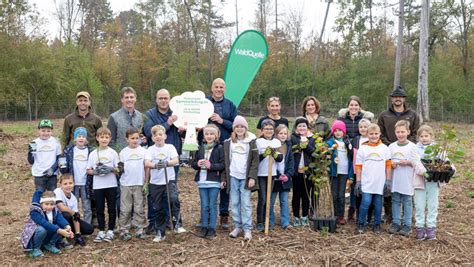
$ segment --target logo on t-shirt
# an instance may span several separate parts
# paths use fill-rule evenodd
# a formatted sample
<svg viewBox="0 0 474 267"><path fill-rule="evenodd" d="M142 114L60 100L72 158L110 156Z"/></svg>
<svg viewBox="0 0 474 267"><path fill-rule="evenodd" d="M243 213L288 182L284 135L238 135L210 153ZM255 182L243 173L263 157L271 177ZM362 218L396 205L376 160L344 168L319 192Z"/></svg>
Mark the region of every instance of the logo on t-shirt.
<svg viewBox="0 0 474 267"><path fill-rule="evenodd" d="M79 155L74 155L74 160L81 161L87 161L87 157L86 156L82 154L77 154Z"/></svg>
<svg viewBox="0 0 474 267"><path fill-rule="evenodd" d="M99 162L104 163L102 164L111 163L111 161L108 157L104 156L100 157L99 158Z"/></svg>
<svg viewBox="0 0 474 267"><path fill-rule="evenodd" d="M47 152L54 151L54 148L51 146L47 144L42 146L36 151L41 152Z"/></svg>
<svg viewBox="0 0 474 267"><path fill-rule="evenodd" d="M128 161L141 160L144 158L140 155L135 153L131 154L130 154L127 160Z"/></svg>
<svg viewBox="0 0 474 267"><path fill-rule="evenodd" d="M234 146L234 150L233 148L234 152L235 152L239 154L241 154L245 153L245 149L241 144L237 144Z"/></svg>
<svg viewBox="0 0 474 267"><path fill-rule="evenodd" d="M401 152L395 152L392 156L392 160L402 160L406 159L405 155Z"/></svg>
<svg viewBox="0 0 474 267"><path fill-rule="evenodd" d="M159 154L155 155L154 160L165 160L167 156L165 155L167 154L161 153L157 153Z"/></svg>
<svg viewBox="0 0 474 267"><path fill-rule="evenodd" d="M367 156L366 161L382 161L384 160L382 156L378 153L373 152L375 153L371 153Z"/></svg>

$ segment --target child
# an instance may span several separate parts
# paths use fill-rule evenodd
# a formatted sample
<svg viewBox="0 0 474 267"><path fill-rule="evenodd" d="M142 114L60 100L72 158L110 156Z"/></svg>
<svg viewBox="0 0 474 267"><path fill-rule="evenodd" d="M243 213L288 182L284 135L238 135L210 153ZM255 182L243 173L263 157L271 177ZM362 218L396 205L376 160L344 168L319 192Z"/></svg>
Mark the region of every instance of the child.
<svg viewBox="0 0 474 267"><path fill-rule="evenodd" d="M337 119L332 125L331 136L326 142L329 147L337 146L337 147L332 154L329 172L331 183L331 188L333 199L334 212L337 219L337 223L341 225L347 224L344 217L345 209L345 195L346 183L348 178L353 179L352 156L352 146L346 134L346 126L344 122Z"/></svg>
<svg viewBox="0 0 474 267"><path fill-rule="evenodd" d="M73 177L69 174L63 174L59 180L60 187L54 190L56 201L57 208L61 211L64 218L68 221L69 225L73 227L74 238L76 245L85 246L86 244L81 235L90 235L93 233L94 229L92 225L82 220L78 209L78 202L76 197L72 192L74 188L74 184Z"/></svg>
<svg viewBox="0 0 474 267"><path fill-rule="evenodd" d="M157 215L155 223L156 235L152 242L160 242L165 240L166 220L167 217L163 205L168 202L167 190L169 190L169 199L171 208L170 215L175 225L175 229L180 227L179 224L180 204L176 186L175 177L174 166L179 164L179 160L177 150L173 145L165 143L166 137L166 129L160 125L156 125L151 128L152 138L155 144L154 146L148 147L145 157L145 166L150 175L146 175L146 179L145 184L148 184L148 177L149 179L149 191L152 198L153 206L157 212ZM167 179L169 183L165 183Z"/></svg>
<svg viewBox="0 0 474 267"><path fill-rule="evenodd" d="M132 223L137 228L136 232L136 236L141 239L145 238L144 229L146 222L144 207L145 201L144 194L147 195L147 188L144 184L145 172L144 164L146 149L140 146L140 133L138 129L134 128L131 128L126 131L126 137L128 146L123 149L122 150L119 155L120 160L123 164L123 172L120 178L121 191L120 200L120 208L119 225L121 226L120 235L122 240L127 241L132 237L129 231Z"/></svg>
<svg viewBox="0 0 474 267"><path fill-rule="evenodd" d="M416 232L416 238L419 240L424 240L425 238L429 240L436 240L436 230L439 198L440 182L432 182L426 181L422 175L415 175L414 183L415 193L415 210ZM434 138L433 129L427 125L421 125L417 132L418 142L416 145L420 158L425 158L425 149L430 145L434 144ZM425 209L426 211L426 218L425 215ZM424 227L426 222L426 228Z"/></svg>
<svg viewBox="0 0 474 267"><path fill-rule="evenodd" d="M252 133L248 131L248 124L244 117L240 116L236 116L233 123L233 132L230 139L227 139L224 143L225 165L225 170L222 174L225 179L228 191L232 200L232 208L231 208L234 230L228 235L232 238L237 238L243 230L245 240L251 240L252 236L251 232L252 228L252 210L251 193L258 189L257 179L259 160L258 150L256 144L256 136Z"/></svg>
<svg viewBox="0 0 474 267"><path fill-rule="evenodd" d="M357 229L360 234L364 233L366 223L367 213L370 205L373 201L375 207L374 210L375 216L373 230L376 233L380 233L381 216L382 206L382 195L390 191L391 179L391 168L390 151L387 146L382 143L380 139L380 127L376 124L370 124L368 128L368 142L362 144L357 153L356 162L356 179L355 192L356 196L362 195L362 199L359 216Z"/></svg>
<svg viewBox="0 0 474 267"><path fill-rule="evenodd" d="M213 124L208 124L203 129L203 134L204 136L203 143L197 153L191 165L196 171L195 180L198 184L199 190L201 209L201 231L199 235L201 237L210 239L216 236L217 212L217 198L220 190L224 188L226 183L222 174L225 170L224 147L219 143L220 133L219 128Z"/></svg>
<svg viewBox="0 0 474 267"><path fill-rule="evenodd" d="M113 230L116 222L116 203L117 185L116 170L119 160L117 152L108 146L111 139L111 133L109 129L105 127L100 127L96 133L96 138L99 144L99 145L89 156L87 167L87 172L89 175L93 175L93 187L97 211L97 216L99 227L99 232L93 242L101 242L103 241L110 242L114 239L114 234ZM105 208L105 202L107 202L108 217L108 229L105 233L105 216L104 212Z"/></svg>
<svg viewBox="0 0 474 267"><path fill-rule="evenodd" d="M87 129L83 127L79 127L74 130L73 136L75 145L69 145L63 150L66 157L66 168L61 170L62 173L70 173L74 178L74 195L82 201L82 206L84 214L84 221L91 225L92 220L91 199L90 192L92 189L92 176L87 175L87 164L90 152L92 151L87 144Z"/></svg>
<svg viewBox="0 0 474 267"><path fill-rule="evenodd" d="M367 129L371 122L367 119L364 118L359 121L358 128L360 135L355 136L352 140L353 155L352 158L356 160L357 151L362 144L368 141L368 136ZM348 212L348 221L351 222L355 221L355 218L358 218L359 213L359 209L361 201L361 197L356 197L354 193L354 189L355 185L354 181L355 176L349 180L350 186L350 206ZM368 214L368 221L370 221L372 217L373 211L373 204L369 207ZM355 169L355 160L353 160L353 173ZM355 213L356 215L354 219Z"/></svg>
<svg viewBox="0 0 474 267"><path fill-rule="evenodd" d="M292 208L294 217L293 224L294 227L305 226L309 225L308 220L308 213L310 205L310 201L309 196L312 190L312 183L306 177L306 173L305 166L308 166L311 161L312 156L311 155L315 149L314 144L314 139L312 138L312 134L308 129L308 120L304 117L299 117L295 119L294 129L291 138L291 143L294 156L294 166L293 189ZM300 202L302 209L300 218Z"/></svg>
<svg viewBox="0 0 474 267"><path fill-rule="evenodd" d="M272 165L271 172L272 180L277 179L277 163L283 161L283 155L276 150L281 147L281 143L278 139L274 138L275 122L270 119L265 119L262 123L262 136L256 140L257 148L260 156L260 160L258 168L258 185L259 189L258 193L257 212L257 231L263 231L264 227L266 206L266 198L267 190L272 190L272 188L267 188L267 183L270 157L275 161Z"/></svg>
<svg viewBox="0 0 474 267"><path fill-rule="evenodd" d="M23 248L29 251L29 256L33 258L42 257L43 253L41 250L42 246L45 250L57 255L61 252L55 245L60 238L60 236L72 238L75 237L68 223L61 214L61 213L55 206L55 196L53 192L49 191L44 192L40 191L36 191L33 195L32 202L30 209L30 217L23 230L21 236L21 241Z"/></svg>
<svg viewBox="0 0 474 267"><path fill-rule="evenodd" d="M277 163L277 175L278 179L273 180L273 188L271 196L270 209L270 229L273 229L275 222L274 206L276 201L277 196L279 196L280 204L280 225L282 229L286 229L291 226L290 221L288 197L290 189L292 188L292 177L294 173L294 159L289 138L289 131L287 126L283 124L280 124L275 131L276 138L281 142L281 146L278 150L283 156L282 161Z"/></svg>
<svg viewBox="0 0 474 267"><path fill-rule="evenodd" d="M57 181L58 157L61 153L61 146L58 140L54 137L52 137L53 123L49 120L41 120L38 125L38 137L29 144L28 153L28 161L32 166L32 175L34 176L35 190L39 190L43 191L47 190L52 191L57 187Z"/></svg>
<svg viewBox="0 0 474 267"><path fill-rule="evenodd" d="M413 182L413 174L414 170L412 166L413 156L417 156L415 160L419 161L419 156L416 149L416 145L407 139L410 133L409 122L404 120L400 120L395 125L395 133L398 140L388 146L391 152L392 168L392 186L391 190L392 204L392 215L393 221L388 231L392 234L398 233L404 236L408 236L411 234L412 214L412 198L414 193ZM400 206L403 205L403 227L401 226L400 211Z"/></svg>

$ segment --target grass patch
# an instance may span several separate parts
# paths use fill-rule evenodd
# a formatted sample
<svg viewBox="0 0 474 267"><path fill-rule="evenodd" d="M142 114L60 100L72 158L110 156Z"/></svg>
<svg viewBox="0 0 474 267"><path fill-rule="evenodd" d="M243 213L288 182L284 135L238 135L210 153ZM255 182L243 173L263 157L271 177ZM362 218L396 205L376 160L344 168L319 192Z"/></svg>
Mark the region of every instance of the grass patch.
<svg viewBox="0 0 474 267"><path fill-rule="evenodd" d="M445 208L451 209L449 208L454 208L454 202L451 200L447 200L445 204Z"/></svg>
<svg viewBox="0 0 474 267"><path fill-rule="evenodd" d="M470 191L469 193L468 191L468 195L470 198L474 198L474 191Z"/></svg>
<svg viewBox="0 0 474 267"><path fill-rule="evenodd" d="M7 209L8 210L2 210L0 214L0 216L4 217L9 216L10 216L12 215L12 211L11 211Z"/></svg>
<svg viewBox="0 0 474 267"><path fill-rule="evenodd" d="M8 151L7 145L5 144L0 144L0 156L4 156Z"/></svg>
<svg viewBox="0 0 474 267"><path fill-rule="evenodd" d="M467 171L464 173L464 177L469 181L474 182L474 172L472 171Z"/></svg>
<svg viewBox="0 0 474 267"><path fill-rule="evenodd" d="M22 123L18 123L8 124L2 125L2 129L3 129L5 133L9 134L22 135L28 135L30 136L35 134L37 127L36 122L26 122Z"/></svg>

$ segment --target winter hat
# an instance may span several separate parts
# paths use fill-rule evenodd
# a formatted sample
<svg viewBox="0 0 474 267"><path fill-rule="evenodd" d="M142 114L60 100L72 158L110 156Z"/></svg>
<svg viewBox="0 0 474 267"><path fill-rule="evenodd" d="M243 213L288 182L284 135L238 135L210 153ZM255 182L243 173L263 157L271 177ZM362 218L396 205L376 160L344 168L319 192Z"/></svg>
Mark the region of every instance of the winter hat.
<svg viewBox="0 0 474 267"><path fill-rule="evenodd" d="M302 123L306 124L307 127L308 125L308 121L305 117L299 116L301 117L298 117L295 119L294 128L296 131L297 126Z"/></svg>
<svg viewBox="0 0 474 267"><path fill-rule="evenodd" d="M73 135L74 140L76 140L78 136L82 136L87 138L87 129L83 127L79 127L75 129Z"/></svg>
<svg viewBox="0 0 474 267"><path fill-rule="evenodd" d="M43 120L41 120L38 124L38 129L44 128L48 128L53 129L53 124L51 120L45 119Z"/></svg>
<svg viewBox="0 0 474 267"><path fill-rule="evenodd" d="M207 124L203 129L203 133L205 134L207 132L213 132L215 133L217 138L216 138L217 140L215 141L219 142L220 135L220 131L218 127L214 124Z"/></svg>
<svg viewBox="0 0 474 267"><path fill-rule="evenodd" d="M397 87L397 88L393 90L389 96L392 97L407 97L407 95L404 89L400 86Z"/></svg>
<svg viewBox="0 0 474 267"><path fill-rule="evenodd" d="M264 119L261 124L261 126L262 130L265 126L270 125L274 128L275 128L275 122L271 119Z"/></svg>
<svg viewBox="0 0 474 267"><path fill-rule="evenodd" d="M331 134L334 134L334 131L337 129L341 130L345 135L346 133L346 126L344 122L340 120L335 120L333 124L331 130Z"/></svg>
<svg viewBox="0 0 474 267"><path fill-rule="evenodd" d="M247 130L248 128L248 124L246 120L243 116L237 115L234 120L232 127L233 128L235 128L237 126L242 126L246 128Z"/></svg>

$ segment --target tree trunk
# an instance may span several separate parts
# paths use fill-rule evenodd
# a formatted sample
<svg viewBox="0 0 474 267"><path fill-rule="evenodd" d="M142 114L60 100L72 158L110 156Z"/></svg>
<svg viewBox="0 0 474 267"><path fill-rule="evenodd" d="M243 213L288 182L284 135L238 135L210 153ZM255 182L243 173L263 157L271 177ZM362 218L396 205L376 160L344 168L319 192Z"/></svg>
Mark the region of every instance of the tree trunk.
<svg viewBox="0 0 474 267"><path fill-rule="evenodd" d="M316 48L314 61L313 70L313 79L312 90L311 95L315 96L316 92L316 78L317 68L319 61L320 52L323 34L324 34L326 23L331 2L333 0L329 0L327 3L326 13L324 18L322 27Z"/></svg>
<svg viewBox="0 0 474 267"><path fill-rule="evenodd" d="M419 64L418 87L417 111L422 121L430 121L429 112L428 84L428 45L429 23L429 15L430 5L429 0L422 0L422 6L420 22L420 34L419 57Z"/></svg>
<svg viewBox="0 0 474 267"><path fill-rule="evenodd" d="M236 33L238 37L239 34L239 24L238 11L238 7L237 0L235 0L235 7L236 23Z"/></svg>
<svg viewBox="0 0 474 267"><path fill-rule="evenodd" d="M394 84L393 89L395 90L400 84L401 59L403 47L403 40L404 8L404 0L399 0L399 13L398 34L397 41L396 60L395 67Z"/></svg>

